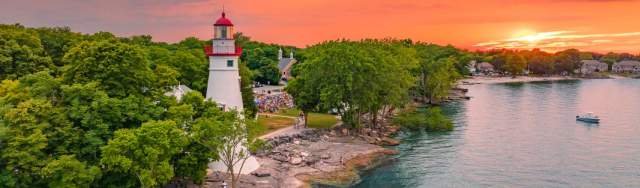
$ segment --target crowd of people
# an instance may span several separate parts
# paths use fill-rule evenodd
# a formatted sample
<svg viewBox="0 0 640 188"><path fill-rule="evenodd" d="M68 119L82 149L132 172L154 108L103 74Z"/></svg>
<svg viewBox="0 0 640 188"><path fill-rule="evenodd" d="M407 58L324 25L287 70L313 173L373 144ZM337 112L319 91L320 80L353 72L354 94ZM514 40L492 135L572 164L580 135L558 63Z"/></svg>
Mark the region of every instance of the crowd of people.
<svg viewBox="0 0 640 188"><path fill-rule="evenodd" d="M289 108L293 108L294 106L293 98L291 96L284 92L277 93L273 93L269 92L270 93L262 94L257 94L256 97L255 101L258 107L259 112L267 112L274 113L280 110L281 109Z"/></svg>

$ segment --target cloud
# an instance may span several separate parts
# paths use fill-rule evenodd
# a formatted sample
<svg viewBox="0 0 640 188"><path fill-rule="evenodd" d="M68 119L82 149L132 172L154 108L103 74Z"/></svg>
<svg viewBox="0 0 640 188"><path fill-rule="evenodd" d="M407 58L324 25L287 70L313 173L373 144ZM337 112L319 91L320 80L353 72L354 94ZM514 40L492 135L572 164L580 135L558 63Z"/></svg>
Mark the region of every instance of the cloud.
<svg viewBox="0 0 640 188"><path fill-rule="evenodd" d="M604 49L605 46L607 49L637 44L638 43L630 43L630 41L640 41L640 32L607 33L596 33L594 34L582 33L575 31L551 31L549 32L542 32L530 35L493 41L483 42L478 43L472 46L487 49L530 49L537 48L548 51L557 51L570 48L591 49Z"/></svg>

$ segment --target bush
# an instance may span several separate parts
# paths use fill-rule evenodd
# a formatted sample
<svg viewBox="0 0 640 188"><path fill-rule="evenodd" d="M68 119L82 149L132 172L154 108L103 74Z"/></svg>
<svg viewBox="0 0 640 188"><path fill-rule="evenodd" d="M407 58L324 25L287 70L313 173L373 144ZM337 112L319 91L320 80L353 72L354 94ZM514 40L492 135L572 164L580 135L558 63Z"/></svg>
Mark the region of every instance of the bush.
<svg viewBox="0 0 640 188"><path fill-rule="evenodd" d="M443 114L439 107L432 107L425 110L414 110L407 112L402 113L397 116L393 118L393 122L399 125L403 128L408 129L414 131L424 130L429 132L442 131L449 131L453 130L453 124L451 120Z"/></svg>

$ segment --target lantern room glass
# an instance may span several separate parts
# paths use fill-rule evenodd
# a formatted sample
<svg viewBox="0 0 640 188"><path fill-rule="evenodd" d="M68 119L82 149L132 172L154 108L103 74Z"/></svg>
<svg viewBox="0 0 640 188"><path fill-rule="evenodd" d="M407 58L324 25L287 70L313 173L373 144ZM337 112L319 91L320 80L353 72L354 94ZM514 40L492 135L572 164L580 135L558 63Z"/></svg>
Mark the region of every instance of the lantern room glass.
<svg viewBox="0 0 640 188"><path fill-rule="evenodd" d="M214 26L214 32L215 30L214 37L216 39L233 39L233 27L231 26Z"/></svg>

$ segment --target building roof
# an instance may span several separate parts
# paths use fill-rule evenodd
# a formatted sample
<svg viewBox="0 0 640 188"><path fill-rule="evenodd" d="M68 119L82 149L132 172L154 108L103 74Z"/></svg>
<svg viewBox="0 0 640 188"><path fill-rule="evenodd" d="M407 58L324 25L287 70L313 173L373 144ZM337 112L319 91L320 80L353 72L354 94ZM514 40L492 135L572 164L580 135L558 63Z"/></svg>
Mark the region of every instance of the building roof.
<svg viewBox="0 0 640 188"><path fill-rule="evenodd" d="M222 12L222 14L220 18L215 22L214 26L233 26L233 24L230 20L226 18L226 16L225 12Z"/></svg>
<svg viewBox="0 0 640 188"><path fill-rule="evenodd" d="M278 67L280 71L284 71L284 69L285 69L291 64L296 62L296 59L294 58L283 58L279 60Z"/></svg>
<svg viewBox="0 0 640 188"><path fill-rule="evenodd" d="M582 60L581 62L582 64L593 65L598 65L605 64L607 63L603 63L596 60Z"/></svg>
<svg viewBox="0 0 640 188"><path fill-rule="evenodd" d="M625 61L621 61L614 64L614 65L621 66L640 66L640 62L639 61L629 60L623 60Z"/></svg>
<svg viewBox="0 0 640 188"><path fill-rule="evenodd" d="M172 96L176 97L177 100L181 100L182 96L183 96L187 93L193 91L188 86L184 85L180 85L176 86L173 86L171 91L166 92L164 95L167 96Z"/></svg>

